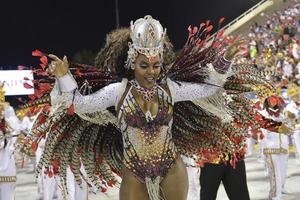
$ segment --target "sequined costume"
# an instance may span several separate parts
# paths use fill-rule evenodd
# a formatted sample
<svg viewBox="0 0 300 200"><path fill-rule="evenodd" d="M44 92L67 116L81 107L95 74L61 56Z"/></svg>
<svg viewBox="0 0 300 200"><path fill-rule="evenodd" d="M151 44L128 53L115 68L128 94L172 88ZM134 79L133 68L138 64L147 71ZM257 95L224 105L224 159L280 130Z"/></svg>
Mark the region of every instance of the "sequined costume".
<svg viewBox="0 0 300 200"><path fill-rule="evenodd" d="M158 112L155 116L146 116L136 101L132 93L132 86L131 86L120 109L119 120L120 127L123 133L124 155L124 165L134 173L139 180L144 182L148 178L154 179L157 177L163 177L166 175L167 171L176 158L176 151L175 146L171 139L172 137L170 132L170 128L172 123L173 110L172 99L166 91L158 86L157 93L159 105ZM137 159L134 159L135 155Z"/></svg>
<svg viewBox="0 0 300 200"><path fill-rule="evenodd" d="M60 91L52 90L52 107L56 104L63 105L61 104L69 105L73 102L76 113L86 119L94 113L104 110L109 107L121 104L119 109L116 106L115 110L119 110L118 116L118 125L122 133L123 147L123 159L122 163L141 181L146 183L157 180L160 182L167 173L171 166L175 161L178 154L176 147L172 138L171 130L173 119L173 107L175 102L193 100L206 97L211 95L220 88L214 85L219 85L222 80L207 80L213 85L199 84L193 84L185 82L176 82L167 79L165 83L157 87L156 95L157 95L159 104L158 113L154 116L147 116L142 110L135 98L132 92L132 85L125 80L123 82L111 84L92 95L83 96L78 93L73 98L73 91L71 86L77 87L70 74L58 80L58 84L61 91L63 91L62 95L58 95ZM128 92L124 94L120 88L129 87ZM117 101L124 96L123 103Z"/></svg>

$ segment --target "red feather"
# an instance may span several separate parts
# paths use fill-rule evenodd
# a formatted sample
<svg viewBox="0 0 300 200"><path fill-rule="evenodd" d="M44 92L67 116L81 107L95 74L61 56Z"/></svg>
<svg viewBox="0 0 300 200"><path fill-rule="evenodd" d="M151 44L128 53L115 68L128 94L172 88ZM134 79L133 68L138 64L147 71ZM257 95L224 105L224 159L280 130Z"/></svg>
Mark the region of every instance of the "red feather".
<svg viewBox="0 0 300 200"><path fill-rule="evenodd" d="M283 107L285 104L284 100L282 99L284 98L278 97L278 101L279 105Z"/></svg>
<svg viewBox="0 0 300 200"><path fill-rule="evenodd" d="M25 82L24 84L23 82L23 86L27 89L32 89L33 87L33 86Z"/></svg>
<svg viewBox="0 0 300 200"><path fill-rule="evenodd" d="M224 17L220 18L219 23L219 24L224 23L222 22L226 19Z"/></svg>
<svg viewBox="0 0 300 200"><path fill-rule="evenodd" d="M99 155L96 157L96 162L97 164L101 164L103 161L103 157Z"/></svg>
<svg viewBox="0 0 300 200"><path fill-rule="evenodd" d="M48 60L46 56L42 56L40 59L41 62L46 65L48 64Z"/></svg>
<svg viewBox="0 0 300 200"><path fill-rule="evenodd" d="M59 125L58 123L57 123L53 125L52 124L51 131L55 131Z"/></svg>
<svg viewBox="0 0 300 200"><path fill-rule="evenodd" d="M46 92L50 92L51 88L51 85L48 83L39 83L38 87L39 85L39 89L40 93L45 94Z"/></svg>
<svg viewBox="0 0 300 200"><path fill-rule="evenodd" d="M210 38L210 36L212 35L208 34L207 33L206 40ZM209 29L208 33L210 31Z"/></svg>
<svg viewBox="0 0 300 200"><path fill-rule="evenodd" d="M35 94L31 94L33 95L28 95L28 99L29 98L32 100L36 99L36 98Z"/></svg>
<svg viewBox="0 0 300 200"><path fill-rule="evenodd" d="M210 20L207 20L206 22L206 26L208 26L210 24Z"/></svg>
<svg viewBox="0 0 300 200"><path fill-rule="evenodd" d="M116 183L116 181L114 180L109 180L107 183L108 186L113 187Z"/></svg>
<svg viewBox="0 0 300 200"><path fill-rule="evenodd" d="M51 178L53 177L54 173L51 171L48 172L48 177Z"/></svg>
<svg viewBox="0 0 300 200"><path fill-rule="evenodd" d="M102 192L106 192L107 190L108 189L102 186L100 186L100 191Z"/></svg>
<svg viewBox="0 0 300 200"><path fill-rule="evenodd" d="M46 119L45 115L39 115L39 118L38 116L39 123L43 124L44 122L45 124Z"/></svg>
<svg viewBox="0 0 300 200"><path fill-rule="evenodd" d="M206 30L208 32L210 32L213 28L213 26L211 25L207 27Z"/></svg>
<svg viewBox="0 0 300 200"><path fill-rule="evenodd" d="M73 115L74 113L74 105L72 104L67 110L67 114L69 115Z"/></svg>
<svg viewBox="0 0 300 200"><path fill-rule="evenodd" d="M216 37L219 38L221 38L222 37L224 33L224 29L220 30L219 30Z"/></svg>
<svg viewBox="0 0 300 200"><path fill-rule="evenodd" d="M197 166L204 167L205 162L203 160L199 160L196 162Z"/></svg>
<svg viewBox="0 0 300 200"><path fill-rule="evenodd" d="M56 175L58 173L60 165L60 160L58 159L55 159L51 160L51 163L53 167L53 171Z"/></svg>
<svg viewBox="0 0 300 200"><path fill-rule="evenodd" d="M34 92L37 98L41 98L44 94L43 91L42 91L38 89L36 90L34 91L36 92Z"/></svg>
<svg viewBox="0 0 300 200"><path fill-rule="evenodd" d="M25 145L29 144L30 140L29 139L25 139L24 141L24 145Z"/></svg>
<svg viewBox="0 0 300 200"><path fill-rule="evenodd" d="M263 140L264 139L264 135L261 131L259 135L260 140Z"/></svg>
<svg viewBox="0 0 300 200"><path fill-rule="evenodd" d="M33 52L32 50L32 56L37 56L41 57L45 55L45 54L38 50L34 50Z"/></svg>
<svg viewBox="0 0 300 200"><path fill-rule="evenodd" d="M193 34L196 34L198 30L198 27L194 26L196 27L193 27Z"/></svg>
<svg viewBox="0 0 300 200"><path fill-rule="evenodd" d="M257 101L254 105L253 107L256 109L261 110L261 105L260 101Z"/></svg>
<svg viewBox="0 0 300 200"><path fill-rule="evenodd" d="M235 170L237 160L234 158L230 160L231 167L232 166Z"/></svg>
<svg viewBox="0 0 300 200"><path fill-rule="evenodd" d="M264 119L262 117L260 114L256 113L253 117L256 122L258 122Z"/></svg>
<svg viewBox="0 0 300 200"><path fill-rule="evenodd" d="M40 65L44 71L45 67L46 69L46 65L42 63L40 63Z"/></svg>
<svg viewBox="0 0 300 200"><path fill-rule="evenodd" d="M76 73L75 71L76 75L81 76L84 74L82 73L81 73L79 68L76 68Z"/></svg>
<svg viewBox="0 0 300 200"><path fill-rule="evenodd" d="M243 125L241 123L237 122L236 125L238 128L243 128Z"/></svg>
<svg viewBox="0 0 300 200"><path fill-rule="evenodd" d="M36 152L38 145L37 141L36 140L32 143L31 148L34 152Z"/></svg>
<svg viewBox="0 0 300 200"><path fill-rule="evenodd" d="M276 96L271 96L268 98L268 102L271 107L273 107L277 104L277 100Z"/></svg>

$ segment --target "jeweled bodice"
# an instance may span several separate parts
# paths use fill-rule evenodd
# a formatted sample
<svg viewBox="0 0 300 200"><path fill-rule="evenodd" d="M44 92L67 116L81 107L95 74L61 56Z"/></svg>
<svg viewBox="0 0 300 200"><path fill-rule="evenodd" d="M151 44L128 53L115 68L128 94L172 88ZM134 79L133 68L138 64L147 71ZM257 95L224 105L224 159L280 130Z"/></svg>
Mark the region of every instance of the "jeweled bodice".
<svg viewBox="0 0 300 200"><path fill-rule="evenodd" d="M158 111L156 116L150 116L144 113L134 97L130 88L126 96L120 109L119 120L119 124L123 134L124 154L124 165L130 170L141 180L143 180L147 177L154 178L158 176L164 176L171 165L174 161L176 156L176 152L174 144L172 141L171 132L173 109L172 100L169 94L160 87L158 87L156 93L158 100Z"/></svg>

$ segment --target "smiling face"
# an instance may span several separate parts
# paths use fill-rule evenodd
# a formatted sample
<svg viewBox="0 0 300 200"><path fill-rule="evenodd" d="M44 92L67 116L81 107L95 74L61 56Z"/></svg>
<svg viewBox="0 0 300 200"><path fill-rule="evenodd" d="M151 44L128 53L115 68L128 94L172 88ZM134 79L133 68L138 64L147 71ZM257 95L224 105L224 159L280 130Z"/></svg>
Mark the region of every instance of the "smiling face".
<svg viewBox="0 0 300 200"><path fill-rule="evenodd" d="M159 55L149 58L142 54L141 54L137 56L134 64L135 66L134 72L135 78L142 87L146 88L150 88L154 86L156 82L159 77L161 70L162 64L162 60Z"/></svg>

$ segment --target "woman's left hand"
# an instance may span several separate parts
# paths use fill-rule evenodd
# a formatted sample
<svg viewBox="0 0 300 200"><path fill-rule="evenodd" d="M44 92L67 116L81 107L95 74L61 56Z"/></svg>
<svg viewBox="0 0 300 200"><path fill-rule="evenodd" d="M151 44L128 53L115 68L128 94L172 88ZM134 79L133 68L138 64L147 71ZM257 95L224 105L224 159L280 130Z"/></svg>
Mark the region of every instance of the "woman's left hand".
<svg viewBox="0 0 300 200"><path fill-rule="evenodd" d="M225 59L229 61L230 61L236 56L242 53L242 51L243 51L245 50L241 47L246 43L246 40L245 39L242 39L235 41L233 44L228 47L225 53Z"/></svg>

